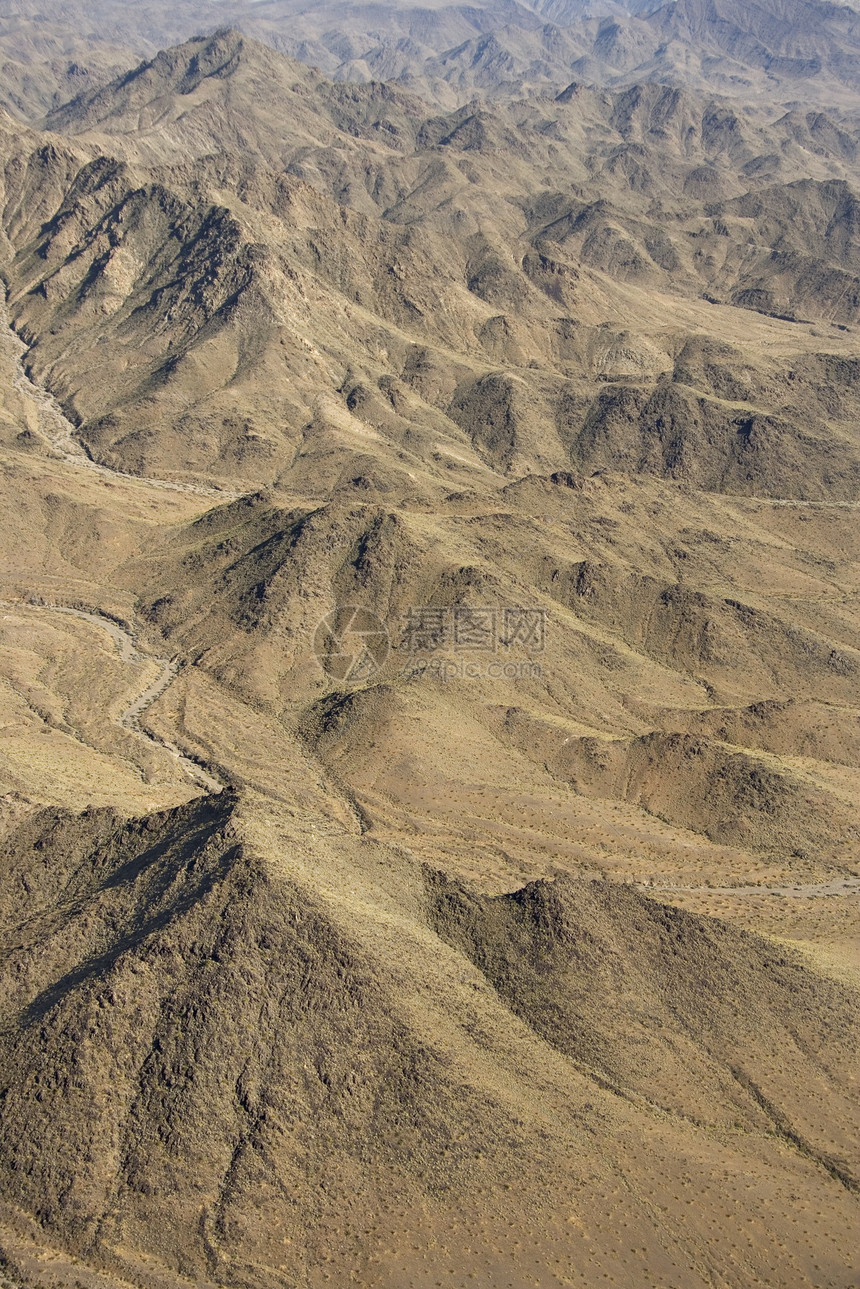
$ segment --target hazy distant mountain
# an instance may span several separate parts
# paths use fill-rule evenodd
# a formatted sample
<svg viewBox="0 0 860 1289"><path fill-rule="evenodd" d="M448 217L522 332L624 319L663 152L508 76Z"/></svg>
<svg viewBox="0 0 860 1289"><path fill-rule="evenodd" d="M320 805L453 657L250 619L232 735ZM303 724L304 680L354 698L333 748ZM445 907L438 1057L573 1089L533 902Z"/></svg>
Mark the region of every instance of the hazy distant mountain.
<svg viewBox="0 0 860 1289"><path fill-rule="evenodd" d="M102 83L123 49L143 55L226 22L339 80L396 80L442 106L457 106L477 93L514 96L561 88L574 77L593 84L624 84L652 80L743 96L766 95L790 102L813 86L819 102L847 103L846 95L860 84L860 19L852 8L810 0L769 0L751 5L734 0L677 0L665 5L559 0L530 4L522 0L489 0L473 4L298 3L294 0L187 2L169 6L161 0L140 8L99 0L94 5L48 4L36 39L27 26L24 10L7 0L0 49L6 61L4 103L19 115L35 116L87 83Z"/></svg>

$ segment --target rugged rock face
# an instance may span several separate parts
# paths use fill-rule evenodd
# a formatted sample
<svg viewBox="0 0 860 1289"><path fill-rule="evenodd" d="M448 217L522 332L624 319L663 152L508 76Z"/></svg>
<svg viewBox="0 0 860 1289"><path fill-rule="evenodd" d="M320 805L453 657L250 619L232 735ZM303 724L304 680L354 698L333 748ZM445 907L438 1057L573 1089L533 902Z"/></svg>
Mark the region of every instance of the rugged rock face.
<svg viewBox="0 0 860 1289"><path fill-rule="evenodd" d="M347 940L311 897L246 850L233 821L234 799L226 794L130 823L102 810L77 818L45 811L8 838L2 860L6 898L3 1075L4 1200L27 1212L75 1253L117 1267L123 1247L150 1252L180 1275L246 1283L302 1283L311 1257L322 1258L325 1222L367 1222L374 1211L373 1195L361 1190L404 1168L406 1187L449 1190L465 1160L480 1151L481 1134L467 1135L473 1099L404 1023L379 967Z"/></svg>

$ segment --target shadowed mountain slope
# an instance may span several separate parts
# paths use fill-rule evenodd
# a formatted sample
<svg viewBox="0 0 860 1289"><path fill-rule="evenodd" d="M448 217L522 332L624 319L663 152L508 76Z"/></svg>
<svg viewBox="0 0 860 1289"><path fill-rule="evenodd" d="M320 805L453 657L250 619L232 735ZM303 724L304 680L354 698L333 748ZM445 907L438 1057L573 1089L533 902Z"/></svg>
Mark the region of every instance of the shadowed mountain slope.
<svg viewBox="0 0 860 1289"><path fill-rule="evenodd" d="M637 1230L637 1262L670 1283L705 1284L726 1255L713 1214L735 1206L742 1175L761 1180L759 1221L768 1226L755 1254L735 1253L736 1284L753 1283L759 1258L804 1285L814 1258L832 1283L847 1283L829 1239L850 1234L857 1161L848 1100L835 1128L833 1101L848 1092L856 1053L852 997L755 939L599 883L540 883L492 900L469 895L438 875L422 876L391 852L355 869L360 892L375 890L376 914L295 877L298 837L281 834L278 851L260 854L229 793L126 823L110 812L35 816L6 839L0 859L5 876L2 1070L6 1268L27 1278L40 1265L26 1236L37 1228L91 1268L127 1283L312 1286L352 1272L375 1286L398 1283L387 1254L393 1247L412 1284L429 1284L448 1267L459 1231L470 1247L455 1254L460 1276L481 1265L519 1275L537 1251L548 1262L537 1283L563 1283L607 1219ZM796 1230L780 1216L780 1195L801 1188L810 1209L825 1206L828 1238L801 1220ZM689 1199L710 1198L667 1245L663 1207L680 1185ZM388 957L380 914L395 919L411 955L398 963ZM681 1282L671 1267L707 1230L713 1244ZM546 1201L550 1177L556 1208L540 1232L528 1233L527 1205ZM610 1241L598 1249L595 1270L618 1275L626 1258ZM330 834L327 840L354 866L357 843ZM452 1000L443 1026L437 990L444 980ZM411 1249L416 1222L434 1241ZM315 863L325 860L321 838L309 842ZM524 1238L511 1243L510 1224L525 1223Z"/></svg>

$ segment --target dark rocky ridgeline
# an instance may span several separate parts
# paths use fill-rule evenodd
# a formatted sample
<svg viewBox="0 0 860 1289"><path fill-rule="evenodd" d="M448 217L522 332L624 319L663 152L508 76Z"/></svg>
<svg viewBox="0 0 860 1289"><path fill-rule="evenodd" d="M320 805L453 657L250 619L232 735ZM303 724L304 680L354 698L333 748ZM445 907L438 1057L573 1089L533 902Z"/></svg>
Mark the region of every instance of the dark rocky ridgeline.
<svg viewBox="0 0 860 1289"><path fill-rule="evenodd" d="M78 815L45 810L13 832L2 848L2 1040L0 1044L0 1194L6 1204L35 1218L45 1237L95 1266L133 1275L121 1250L152 1255L163 1269L199 1282L302 1285L310 1263L319 1268L329 1256L326 1240L338 1239L337 1260L357 1258L355 1239L382 1205L457 1187L463 1168L493 1140L492 1116L400 1019L381 970L343 936L311 896L245 849L234 822L235 797L228 792L160 814L126 822L107 809Z"/></svg>
<svg viewBox="0 0 860 1289"><path fill-rule="evenodd" d="M859 1047L854 993L807 970L789 952L714 919L700 917L655 902L631 888L600 881L583 882L566 878L537 882L506 895L487 898L429 870L426 875L431 921L440 936L466 954L523 1022L621 1096L636 1098L705 1123L759 1125L768 1119L772 1128L821 1163L851 1191L860 1190L860 1118L851 1103L850 1085ZM838 1127L821 1122L818 1099L841 1107Z"/></svg>

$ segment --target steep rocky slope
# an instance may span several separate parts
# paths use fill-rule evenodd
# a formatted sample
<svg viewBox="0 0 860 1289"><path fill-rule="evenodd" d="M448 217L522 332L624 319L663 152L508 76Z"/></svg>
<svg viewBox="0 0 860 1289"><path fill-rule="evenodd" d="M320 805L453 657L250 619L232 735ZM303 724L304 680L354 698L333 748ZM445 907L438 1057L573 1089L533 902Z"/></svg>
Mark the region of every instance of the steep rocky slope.
<svg viewBox="0 0 860 1289"><path fill-rule="evenodd" d="M91 1270L141 1284L314 1285L349 1275L374 1285L464 1283L480 1271L560 1285L624 1275L627 1242L598 1235L608 1224L635 1232L637 1271L668 1284L706 1284L729 1257L736 1284L753 1284L762 1265L797 1284L852 1283L840 1249L849 1248L856 1204L857 1143L849 1094L855 1054L853 999L763 943L599 883L538 884L489 901L383 852L353 880L377 907L370 915L343 890L325 893L309 874L326 857L321 841L279 829L277 850L259 853L232 796L226 795L128 823L103 810L76 818L46 811L17 828L4 842L2 1116L5 1269L27 1280L52 1266L62 1285ZM758 1192L746 1214L758 1228L751 1250L723 1243L744 1177L756 1179ZM796 1210L794 1224L780 1217L780 1201L791 1189L804 1192L804 1211L826 1213L826 1233ZM391 958L383 927L394 908L406 959ZM69 1262L41 1263L32 1238L62 1245ZM356 842L330 833L326 843L355 868ZM547 1215L536 1230L527 1215L536 1202ZM437 1010L443 984L448 999L446 1024ZM679 1190L689 1206L674 1216Z"/></svg>

